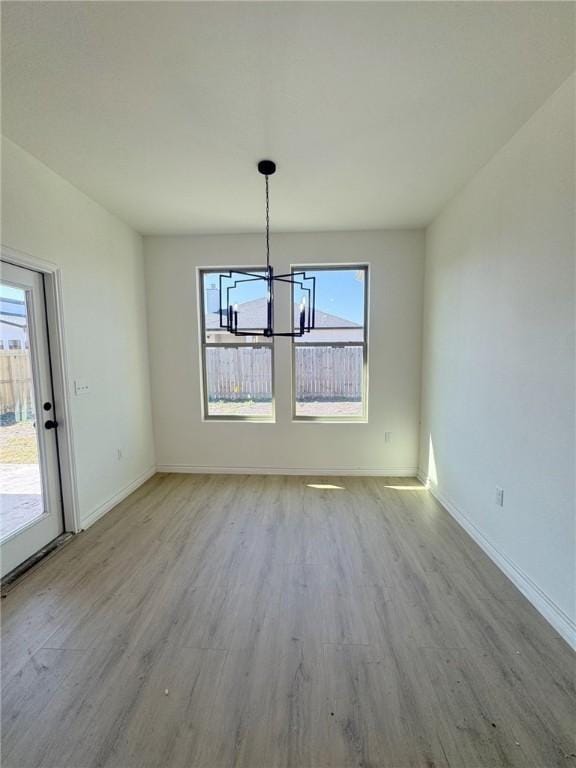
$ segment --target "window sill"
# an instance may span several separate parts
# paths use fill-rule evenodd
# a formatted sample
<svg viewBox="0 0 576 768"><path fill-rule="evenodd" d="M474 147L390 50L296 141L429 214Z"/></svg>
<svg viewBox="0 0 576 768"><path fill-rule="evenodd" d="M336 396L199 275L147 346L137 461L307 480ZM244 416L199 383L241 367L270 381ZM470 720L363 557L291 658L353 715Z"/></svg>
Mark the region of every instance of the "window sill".
<svg viewBox="0 0 576 768"><path fill-rule="evenodd" d="M368 424L368 417L354 418L340 418L322 417L320 416L316 417L312 416L308 417L300 417L292 416L292 423L308 423L339 424Z"/></svg>
<svg viewBox="0 0 576 768"><path fill-rule="evenodd" d="M276 424L276 418L265 418L241 417L213 416L205 417L205 416L200 420L204 423L234 423L241 424L245 423L256 424Z"/></svg>

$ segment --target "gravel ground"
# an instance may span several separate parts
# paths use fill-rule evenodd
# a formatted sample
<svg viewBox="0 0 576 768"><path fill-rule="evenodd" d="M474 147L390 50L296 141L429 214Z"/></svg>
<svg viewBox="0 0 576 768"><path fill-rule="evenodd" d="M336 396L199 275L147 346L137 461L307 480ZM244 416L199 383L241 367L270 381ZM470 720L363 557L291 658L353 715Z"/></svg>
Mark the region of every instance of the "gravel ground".
<svg viewBox="0 0 576 768"><path fill-rule="evenodd" d="M362 415L362 402L355 402L340 401L336 402L309 402L299 403L297 407L297 415L302 416L358 417ZM271 415L271 403L245 401L239 402L226 402L220 401L209 403L209 414L227 416L237 415L257 417L263 417Z"/></svg>

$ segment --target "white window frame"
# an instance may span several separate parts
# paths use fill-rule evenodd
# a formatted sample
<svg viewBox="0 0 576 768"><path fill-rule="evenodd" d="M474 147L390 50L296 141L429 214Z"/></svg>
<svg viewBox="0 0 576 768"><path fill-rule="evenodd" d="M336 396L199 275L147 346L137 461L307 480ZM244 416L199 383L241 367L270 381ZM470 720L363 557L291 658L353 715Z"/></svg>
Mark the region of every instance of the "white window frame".
<svg viewBox="0 0 576 768"><path fill-rule="evenodd" d="M307 342L298 337L292 339L292 389L291 393L292 407L292 421L297 423L304 422L329 423L368 423L368 327L369 305L369 267L368 263L354 264L300 264L291 266L291 271L296 272L304 270L310 272L356 270L364 270L364 305L363 338L362 342L329 342L325 341L313 342ZM358 346L363 348L362 414L357 416L322 416L300 415L296 414L296 351L298 347L342 347ZM294 298L292 290L291 301L291 311L294 312ZM294 327L294 317L292 317L292 327Z"/></svg>
<svg viewBox="0 0 576 768"><path fill-rule="evenodd" d="M229 422L275 423L275 368L274 361L275 357L274 342L273 337L268 341L259 341L255 343L247 342L228 342L222 343L206 342L205 313L204 279L205 275L239 271L249 271L253 272L264 271L264 267L228 266L206 267L198 268L199 333L199 338L201 365L202 411L202 421ZM206 355L206 348L220 348L269 349L271 356L271 414L267 416L256 416L225 414L221 415L209 414Z"/></svg>

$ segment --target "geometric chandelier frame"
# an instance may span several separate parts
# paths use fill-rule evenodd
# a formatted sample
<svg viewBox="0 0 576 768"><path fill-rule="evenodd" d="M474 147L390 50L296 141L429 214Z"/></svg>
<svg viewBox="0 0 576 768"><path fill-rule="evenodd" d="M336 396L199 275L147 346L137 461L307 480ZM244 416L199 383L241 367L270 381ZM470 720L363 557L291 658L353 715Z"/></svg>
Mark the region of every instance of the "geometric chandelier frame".
<svg viewBox="0 0 576 768"><path fill-rule="evenodd" d="M266 266L263 274L240 270L231 270L227 273L221 273L219 279L219 307L220 327L236 336L258 336L271 337L280 336L296 338L315 329L316 277L307 275L305 270L276 276L270 262L269 187L269 176L274 174L276 170L275 162L268 160L263 160L258 163L258 171L265 176L266 194ZM234 302L233 292L240 285L258 281L264 282L267 302L266 313L266 325L260 328L242 328L239 324L238 304ZM292 321L292 330L287 332L274 331L274 288L276 283L287 283L300 288L302 294L297 329Z"/></svg>

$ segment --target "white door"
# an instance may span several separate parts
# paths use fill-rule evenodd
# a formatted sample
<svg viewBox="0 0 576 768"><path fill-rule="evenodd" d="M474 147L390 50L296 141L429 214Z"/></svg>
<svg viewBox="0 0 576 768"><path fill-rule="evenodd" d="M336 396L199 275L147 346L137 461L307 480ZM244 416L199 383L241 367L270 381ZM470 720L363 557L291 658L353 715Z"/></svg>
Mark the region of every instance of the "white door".
<svg viewBox="0 0 576 768"><path fill-rule="evenodd" d="M0 552L1 556L0 573L4 576L61 534L63 530L63 521L57 445L57 415L54 411L43 274L2 262L0 276Z"/></svg>

